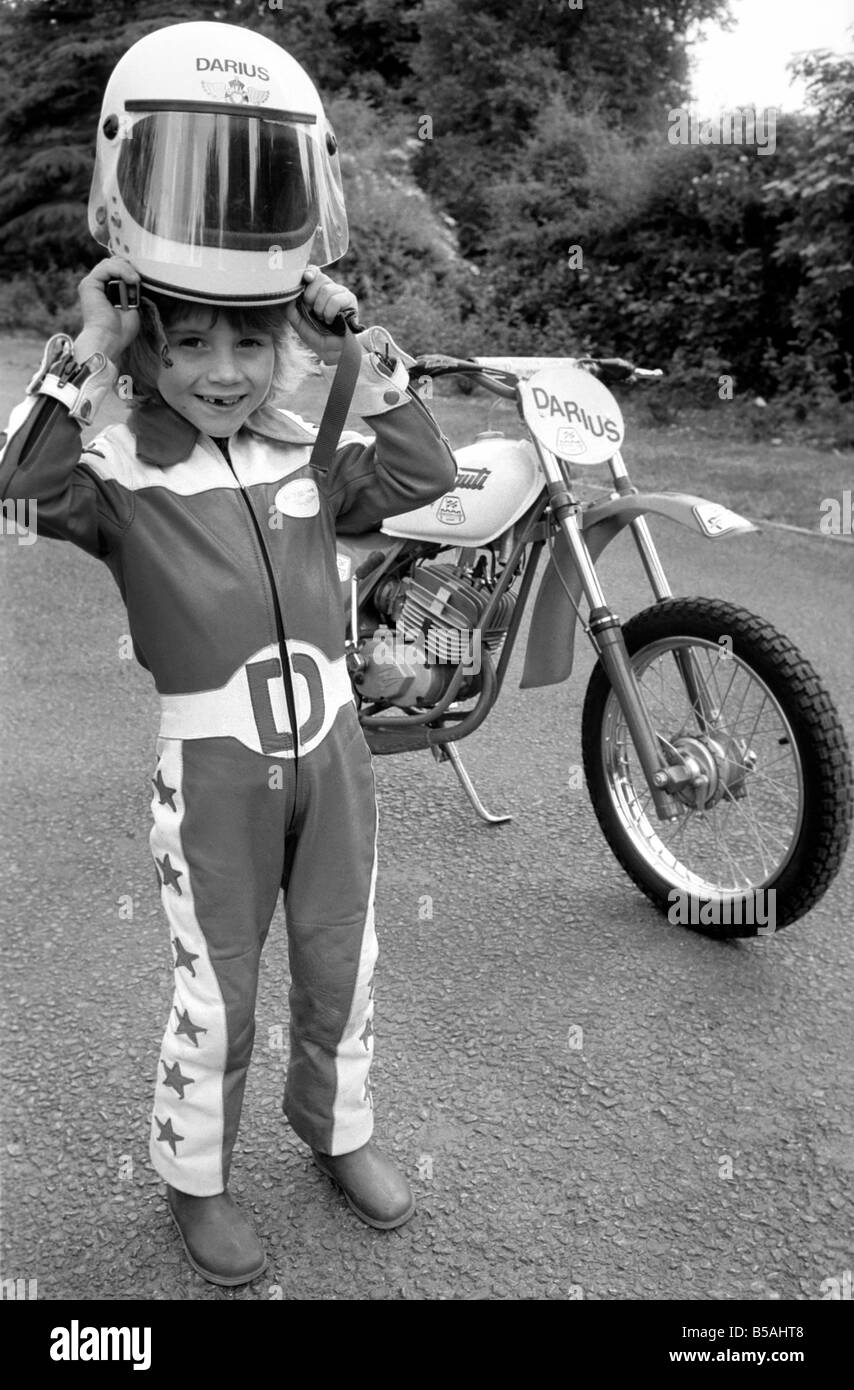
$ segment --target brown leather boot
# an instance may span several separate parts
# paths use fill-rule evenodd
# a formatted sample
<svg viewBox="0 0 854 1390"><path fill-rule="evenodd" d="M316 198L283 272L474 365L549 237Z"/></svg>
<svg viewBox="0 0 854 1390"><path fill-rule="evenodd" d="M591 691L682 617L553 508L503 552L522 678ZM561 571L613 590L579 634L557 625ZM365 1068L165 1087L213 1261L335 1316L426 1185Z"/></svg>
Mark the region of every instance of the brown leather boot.
<svg viewBox="0 0 854 1390"><path fill-rule="evenodd" d="M167 1196L170 1213L178 1229L189 1262L195 1271L211 1283L229 1287L246 1283L262 1274L267 1264L267 1256L250 1224L243 1216L227 1191L208 1197L192 1196L167 1185Z"/></svg>
<svg viewBox="0 0 854 1390"><path fill-rule="evenodd" d="M391 1160L386 1158L370 1141L359 1149L349 1153L333 1156L312 1150L315 1163L340 1189L354 1213L365 1223L377 1229L393 1229L407 1222L415 1211L415 1200L405 1177Z"/></svg>

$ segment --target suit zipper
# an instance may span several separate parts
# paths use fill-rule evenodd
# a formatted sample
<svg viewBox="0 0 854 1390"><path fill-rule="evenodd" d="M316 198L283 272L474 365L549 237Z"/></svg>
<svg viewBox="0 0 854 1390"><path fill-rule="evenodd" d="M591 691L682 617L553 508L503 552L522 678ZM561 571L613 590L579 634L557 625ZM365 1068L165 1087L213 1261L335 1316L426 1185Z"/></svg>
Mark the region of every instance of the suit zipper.
<svg viewBox="0 0 854 1390"><path fill-rule="evenodd" d="M272 596L288 714L293 742L295 772L299 756L299 735L294 692L286 644L286 636L274 571L264 536L247 493L234 468L226 441L214 441L221 450L236 481L252 521L266 571Z"/></svg>

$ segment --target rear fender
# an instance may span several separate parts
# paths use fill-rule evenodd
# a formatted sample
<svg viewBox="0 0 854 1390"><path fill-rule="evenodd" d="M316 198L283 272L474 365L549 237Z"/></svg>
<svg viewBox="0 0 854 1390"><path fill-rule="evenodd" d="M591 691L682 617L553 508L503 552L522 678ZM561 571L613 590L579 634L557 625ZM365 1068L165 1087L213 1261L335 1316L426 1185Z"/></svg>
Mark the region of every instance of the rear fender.
<svg viewBox="0 0 854 1390"><path fill-rule="evenodd" d="M694 495L677 493L638 493L607 497L586 506L581 514L582 529L591 558L595 562L614 537L639 516L650 513L662 516L696 531L707 540L758 529L750 521L725 507ZM525 664L520 686L526 688L558 683L568 678L573 667L577 615L553 564L548 562L537 594L528 637ZM572 563L568 542L560 532L555 540L554 558L576 603L581 604L582 590L580 579Z"/></svg>

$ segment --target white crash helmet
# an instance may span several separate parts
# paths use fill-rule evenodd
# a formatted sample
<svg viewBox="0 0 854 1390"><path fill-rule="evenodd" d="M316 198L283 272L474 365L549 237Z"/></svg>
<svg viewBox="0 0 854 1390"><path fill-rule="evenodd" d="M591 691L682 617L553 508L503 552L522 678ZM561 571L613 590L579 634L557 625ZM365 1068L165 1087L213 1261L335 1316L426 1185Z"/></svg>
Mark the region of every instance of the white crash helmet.
<svg viewBox="0 0 854 1390"><path fill-rule="evenodd" d="M204 303L243 305L284 302L300 294L302 273L309 262L322 267L336 261L348 247L348 231L335 137L315 87L300 65L274 42L250 30L213 22L189 22L166 27L141 39L120 59L107 84L98 130L96 158L89 203L89 229L96 240L113 254L127 257L151 290Z"/></svg>

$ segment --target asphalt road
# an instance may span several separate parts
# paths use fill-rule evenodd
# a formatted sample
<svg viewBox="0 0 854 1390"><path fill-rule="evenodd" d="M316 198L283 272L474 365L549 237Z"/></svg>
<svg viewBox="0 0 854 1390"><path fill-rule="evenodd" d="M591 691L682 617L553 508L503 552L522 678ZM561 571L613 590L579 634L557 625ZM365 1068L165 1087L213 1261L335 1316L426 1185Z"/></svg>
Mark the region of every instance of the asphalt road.
<svg viewBox="0 0 854 1390"><path fill-rule="evenodd" d="M398 1233L374 1233L357 1222L280 1116L287 981L284 922L279 912L263 962L257 1040L231 1188L254 1218L271 1254L267 1275L235 1293L211 1288L187 1267L146 1152L151 1088L171 992L170 954L146 839L158 702L146 672L119 656L125 613L108 573L81 553L46 540L26 547L5 536L0 551L0 679L2 683L3 1165L5 1195L0 1278L37 1279L39 1299L568 1299L820 1300L854 1263L854 1197L852 861L810 916L773 938L721 944L666 923L612 860L572 768L580 763L580 712L590 660L585 649L571 684L539 692L519 692L520 648L499 707L461 751L488 807L513 811L513 824L496 830L478 824L449 771L424 754L376 760L382 826L377 911L380 936L374 1081L378 1136L411 1175L420 1202L416 1218ZM655 529L675 592L730 597L772 620L801 646L831 686L849 732L854 731L854 683L850 619L852 548L779 531L708 544L662 521ZM637 563L625 541L607 552L600 570L608 595L624 618L647 602Z"/></svg>

